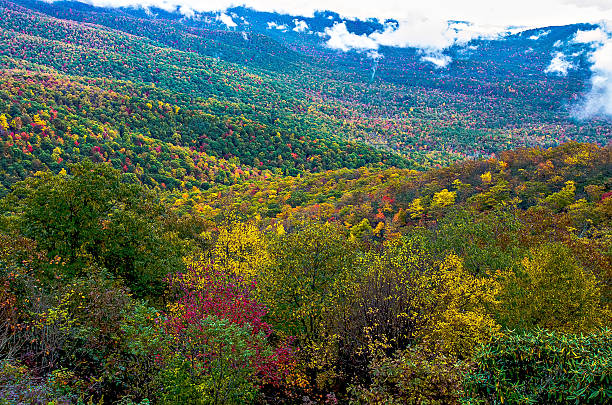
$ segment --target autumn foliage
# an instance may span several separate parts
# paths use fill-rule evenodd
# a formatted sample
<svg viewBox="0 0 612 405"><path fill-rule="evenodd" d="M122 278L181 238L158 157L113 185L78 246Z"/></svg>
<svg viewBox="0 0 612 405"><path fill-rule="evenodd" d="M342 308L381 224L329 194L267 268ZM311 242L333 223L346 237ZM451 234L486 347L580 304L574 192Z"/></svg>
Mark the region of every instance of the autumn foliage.
<svg viewBox="0 0 612 405"><path fill-rule="evenodd" d="M579 73L563 78L542 74L545 46L524 55L525 38L519 32L507 41L486 41L445 73L424 63L418 51L390 52L375 77L365 53L339 53L321 46L321 36L291 31L284 37L256 29L262 14L247 9L254 31L220 30L216 16L190 19L165 10L103 9L77 2L41 2L34 0L0 0L0 404L454 404L611 403L612 235L612 152L608 120L575 121L566 106L583 91Z"/></svg>

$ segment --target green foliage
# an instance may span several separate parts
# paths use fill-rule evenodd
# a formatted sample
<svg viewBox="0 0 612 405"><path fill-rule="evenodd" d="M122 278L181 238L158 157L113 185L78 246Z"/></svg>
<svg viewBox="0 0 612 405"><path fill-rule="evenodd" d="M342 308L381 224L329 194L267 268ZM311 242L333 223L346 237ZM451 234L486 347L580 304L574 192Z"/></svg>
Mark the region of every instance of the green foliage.
<svg viewBox="0 0 612 405"><path fill-rule="evenodd" d="M44 171L18 184L2 202L0 245L0 358L6 369L0 373L0 397L41 398L58 403L253 403L311 402L322 403L492 403L551 402L607 403L609 379L609 331L596 329L609 323L610 282L612 275L612 203L607 149L573 144L549 150L505 151L503 160L476 161L424 173L395 169L340 170L294 177L272 176L267 180L205 190L192 188L179 194L143 187L134 176L119 173L106 164L79 163L56 175ZM187 290L163 279L168 274L189 286ZM558 196L553 190L572 195L557 206ZM500 325L516 330L500 332Z"/></svg>
<svg viewBox="0 0 612 405"><path fill-rule="evenodd" d="M160 318L161 314L157 309L147 306L141 302L137 302L130 310L125 312L120 328L125 338L125 343L128 348L130 353L135 356L142 356L155 351L161 351L164 344L161 332Z"/></svg>
<svg viewBox="0 0 612 405"><path fill-rule="evenodd" d="M577 262L568 248L560 244L548 244L531 250L528 256L523 259L519 268L506 276L500 298L500 323L509 328L522 330L538 327L577 332L590 330L605 323L610 316L602 307L600 287L596 277Z"/></svg>
<svg viewBox="0 0 612 405"><path fill-rule="evenodd" d="M562 189L558 192L550 195L545 198L544 203L548 206L553 210L558 212L573 203L575 199L575 195L576 187L574 181L567 181Z"/></svg>
<svg viewBox="0 0 612 405"><path fill-rule="evenodd" d="M612 366L609 362L612 358L612 334L610 329L602 329L586 335L572 335L538 329L532 332L518 333L508 331L495 336L492 342L482 347L475 355L476 369L467 376L466 384L469 403L508 403L516 404L561 403L602 404L612 402Z"/></svg>
<svg viewBox="0 0 612 405"><path fill-rule="evenodd" d="M506 180L502 179L486 191L479 194L475 195L468 200L478 211L484 211L504 204L509 199L511 192L508 182Z"/></svg>
<svg viewBox="0 0 612 405"><path fill-rule="evenodd" d="M525 249L521 244L519 238L524 226L518 218L515 210L511 206L492 210L482 214L477 214L468 209L460 208L448 211L445 217L439 221L435 229L418 229L417 233L422 234L428 246L440 254L451 251L460 256L463 260L465 268L472 274L481 275L503 269L511 268L522 255Z"/></svg>
<svg viewBox="0 0 612 405"><path fill-rule="evenodd" d="M257 339L262 343L265 339L263 332L254 336L249 325L242 327L225 319L209 316L198 325L191 325L182 337L183 341L181 350L175 354L170 354L172 358L163 369L160 377L164 388L159 402L171 404L182 403L215 405L220 404L242 404L254 402L259 389L254 383L255 370L251 362L254 355L253 339ZM195 357L200 352L203 357Z"/></svg>
<svg viewBox="0 0 612 405"><path fill-rule="evenodd" d="M5 217L9 230L35 240L40 248L45 250L49 259L61 264L61 276L67 277L82 276L89 265L94 264L108 269L113 275L123 278L138 296L153 296L160 293L162 278L179 265L183 246L174 234L165 229L160 217L162 212L153 194L141 186L124 182L120 173L107 165L86 162L70 166L70 174L41 173L16 185L14 191L2 201L9 215Z"/></svg>
<svg viewBox="0 0 612 405"><path fill-rule="evenodd" d="M393 357L382 356L373 359L369 366L369 373L372 377L372 383L368 386L358 385L349 387L350 399L349 404L429 404L433 405L452 404L459 404L463 391L463 375L470 369L469 364L464 363L443 355L430 352L426 347L412 346L402 351L398 351Z"/></svg>
<svg viewBox="0 0 612 405"><path fill-rule="evenodd" d="M372 236L373 230L368 219L364 218L359 224L357 224L350 229L350 233L352 240L356 241L365 239Z"/></svg>

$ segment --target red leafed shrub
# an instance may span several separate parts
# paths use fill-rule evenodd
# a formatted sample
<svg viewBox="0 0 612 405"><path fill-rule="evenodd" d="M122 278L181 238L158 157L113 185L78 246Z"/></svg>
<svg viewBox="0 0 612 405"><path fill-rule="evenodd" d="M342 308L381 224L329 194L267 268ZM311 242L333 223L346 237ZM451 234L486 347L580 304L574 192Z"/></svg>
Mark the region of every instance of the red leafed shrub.
<svg viewBox="0 0 612 405"><path fill-rule="evenodd" d="M253 294L257 284L253 281L246 281L241 276L225 274L203 264L197 264L190 267L187 272L174 275L170 280L170 284L179 298L167 315L164 327L167 334L175 339L183 339L186 335L193 336L193 329L198 330L203 320L212 317L227 320L241 328L247 327L253 338L248 343L249 349L253 354L250 360L251 365L256 371L257 376L265 384L280 385L293 368L293 351L289 342L285 342L272 349L269 340L274 334L272 327L262 319L267 313L266 307L255 300ZM214 356L216 353L196 353L201 357ZM202 336L204 340L209 338Z"/></svg>

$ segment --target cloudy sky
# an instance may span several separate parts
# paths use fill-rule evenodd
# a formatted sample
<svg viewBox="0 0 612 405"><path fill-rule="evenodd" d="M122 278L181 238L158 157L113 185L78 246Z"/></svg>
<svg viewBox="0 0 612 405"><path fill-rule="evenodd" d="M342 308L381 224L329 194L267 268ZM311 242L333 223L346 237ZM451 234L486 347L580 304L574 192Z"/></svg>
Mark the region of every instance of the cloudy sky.
<svg viewBox="0 0 612 405"><path fill-rule="evenodd" d="M374 1L360 0L87 0L87 2L98 5L131 5L156 6L167 9L178 7L199 11L209 11L222 10L230 6L245 5L261 11L274 11L296 15L311 16L315 10L329 10L337 12L345 17L370 18L421 18L431 20L465 20L481 25L506 26L540 26L568 24L578 22L597 22L603 20L612 20L612 0L606 0L424 0L378 0Z"/></svg>
<svg viewBox="0 0 612 405"><path fill-rule="evenodd" d="M299 16L312 16L316 10L332 10L347 18L376 18L382 21L392 18L399 21L399 26L390 26L382 32L366 37L351 35L343 24L326 31L331 38L328 44L332 47L344 50L353 49L374 50L381 46L409 46L430 50L442 50L456 43L468 42L471 38L493 36L504 32L509 28L534 28L583 22L603 23L612 22L612 0L396 0L82 0L96 5L113 6L155 6L168 10L179 10L188 15L195 11L222 11L229 7L244 5L260 11L271 11ZM235 24L228 15L220 13L221 19L229 28ZM471 24L457 24L453 27L448 27L448 21L466 21Z"/></svg>

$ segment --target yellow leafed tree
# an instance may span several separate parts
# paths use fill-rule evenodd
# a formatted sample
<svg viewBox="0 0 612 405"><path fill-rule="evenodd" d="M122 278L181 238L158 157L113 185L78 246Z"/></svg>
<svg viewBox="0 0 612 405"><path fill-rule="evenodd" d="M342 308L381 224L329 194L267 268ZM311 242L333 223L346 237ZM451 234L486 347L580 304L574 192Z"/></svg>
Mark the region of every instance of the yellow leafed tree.
<svg viewBox="0 0 612 405"><path fill-rule="evenodd" d="M464 269L462 259L451 253L440 263L438 272L434 274L431 281L434 293L432 298L438 302L437 309L433 315L431 328L425 336L425 340L434 341L439 345L443 352L454 356L463 357L471 355L475 347L480 343L484 343L500 328L489 311L497 303L496 298L500 288L499 283L492 278L479 278L472 275Z"/></svg>
<svg viewBox="0 0 612 405"><path fill-rule="evenodd" d="M439 192L434 194L433 198L433 202L432 207L443 207L451 205L455 203L456 192L451 192L446 189Z"/></svg>
<svg viewBox="0 0 612 405"><path fill-rule="evenodd" d="M602 306L600 287L596 278L590 271L582 267L576 260L569 249L557 242L532 249L529 254L521 261L521 265L515 273L511 273L505 278L501 296L500 318L505 327L516 329L527 329L539 327L572 332L587 332L605 323L605 319L611 319Z"/></svg>
<svg viewBox="0 0 612 405"><path fill-rule="evenodd" d="M240 275L247 279L253 279L261 269L266 268L270 265L272 259L264 235L258 230L256 226L250 223L233 222L229 225L221 228L216 242L212 250L212 255L213 265L223 271Z"/></svg>

